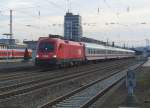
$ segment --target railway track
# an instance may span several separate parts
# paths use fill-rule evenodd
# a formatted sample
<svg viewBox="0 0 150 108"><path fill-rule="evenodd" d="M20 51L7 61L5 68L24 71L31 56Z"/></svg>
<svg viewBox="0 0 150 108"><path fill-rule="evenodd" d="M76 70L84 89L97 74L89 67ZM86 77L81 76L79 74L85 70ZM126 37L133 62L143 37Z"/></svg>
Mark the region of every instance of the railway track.
<svg viewBox="0 0 150 108"><path fill-rule="evenodd" d="M76 71L76 72L80 70L81 71L85 71L87 70L83 67L85 66L81 66L76 68L74 67L73 67L69 69L68 68L59 70L58 69L56 70L48 70L50 69L39 70L27 72L22 72L10 75L1 75L0 78L1 83L0 81L0 87L9 85L13 85L17 83L18 84L19 82L23 82L30 81L34 80L35 78L39 80L39 79L51 76L60 75L64 73L62 71L66 72L63 74L65 75L67 73ZM96 68L98 64L96 66L94 65L85 65L88 66L89 69ZM104 66L103 64L102 67Z"/></svg>
<svg viewBox="0 0 150 108"><path fill-rule="evenodd" d="M61 82L62 84L62 82L70 80L76 78L85 76L96 73L97 71L101 71L103 70L107 71L114 70L116 67L121 66L121 65L120 61L119 63L111 66L99 67L98 69L98 66L91 68L92 69L87 68L86 70L84 69L83 71L79 71L75 73L74 71L72 74L72 72L67 75L67 74L60 75L58 76L48 77L43 79L30 81L29 82L19 83L21 84L12 85L4 87L1 87L0 90L0 99L10 98L10 97L21 94L44 87L48 87L46 86L57 84ZM122 64L122 67L124 65L126 64Z"/></svg>
<svg viewBox="0 0 150 108"><path fill-rule="evenodd" d="M59 69L53 68L44 68L42 69L33 67L33 69L29 71L25 70L18 72L19 71L15 72L9 71L9 74L7 71L7 74L2 72L1 74L0 72L0 81L4 81L6 80L9 81L7 80L18 79L23 78L34 75L34 76L42 74L45 74L47 72L52 73L56 71L60 71ZM69 69L67 68L65 69L61 69L61 71L67 71ZM82 66L80 66L78 67L82 68ZM72 68L74 68L73 66ZM45 73L42 73L43 72Z"/></svg>
<svg viewBox="0 0 150 108"><path fill-rule="evenodd" d="M7 81L11 81L11 83L13 79L16 80L20 80L27 77L28 79L31 75L32 77L36 76L34 77L38 76L43 75L43 74L48 75L50 74L45 74L46 73L50 73L51 76L51 73L55 73L60 72L60 70L56 69L57 70L51 69L47 68L49 69L36 69L33 71L27 71L29 72L25 71L22 71L14 73L15 72L12 73L10 72L6 74L7 73L3 74L0 73L0 80L1 82L5 81L9 82ZM84 65L82 66L77 67L79 68L73 67L72 68L73 72L74 70L78 71L80 67L80 70L85 67ZM61 69L61 71L63 71L67 72L67 71L71 69L66 68L68 69ZM86 65L88 68L91 67L95 66L95 64L93 65L89 64L91 65ZM109 65L109 63L104 64L106 63L102 64L100 64L102 67L106 65L106 64Z"/></svg>
<svg viewBox="0 0 150 108"><path fill-rule="evenodd" d="M35 70L28 71L24 70L19 72L11 72L11 70L8 74L8 71L6 75L6 73L0 73L0 80L1 82L5 81L9 82L7 81L10 81L14 79L15 80L19 80L27 77L34 76L38 76L42 74L45 74L46 72L51 73L55 73L55 71L57 72L60 70L56 69L54 70L54 68L39 69L35 68ZM69 70L68 68L66 69L61 69L61 71L65 71L65 72ZM91 67L95 65L89 64L91 65L86 65L87 67ZM74 70L78 70L77 69L76 67L72 67L73 72ZM84 68L84 64L83 66L79 66L78 68ZM106 63L102 64L100 62L100 65L104 66L105 64ZM105 62L108 64L110 63Z"/></svg>
<svg viewBox="0 0 150 108"><path fill-rule="evenodd" d="M4 65L1 66L2 68L0 68L0 74L3 73L9 73L11 69L11 73L15 72L13 73L18 72L25 70L28 71L32 71L34 68L34 71L36 67L31 64L32 65L27 66L23 66L13 67L9 67L9 64L8 67L5 66L5 64L3 68L3 66ZM18 63L18 65L19 65L19 64ZM37 69L38 69L38 68L37 67Z"/></svg>
<svg viewBox="0 0 150 108"><path fill-rule="evenodd" d="M33 71L25 72L15 73L11 73L7 75L6 74L4 75L0 75L0 82L1 80L0 87L3 86L7 86L7 83L3 83L5 84L3 85L1 85L1 83L6 82L8 82L9 83L10 81L12 86L13 84L14 83L19 83L19 80L21 83L24 79L24 81L31 80L35 78L39 78L38 79L43 77L46 76L54 76L54 75L62 73L62 71L65 71L65 74L70 71L73 72L71 71L76 71L76 72L80 70L81 72L81 70L83 71L85 70L86 72L85 66L79 66L81 67L76 67L78 68L74 67L65 69L58 70L57 68L57 70L43 69ZM101 65L101 67L105 66L106 64L104 63L105 64L98 64L97 63L96 67L94 63L94 65L85 65L89 68L96 68L97 65L99 65L97 66ZM110 64L108 63L107 63L108 66Z"/></svg>
<svg viewBox="0 0 150 108"><path fill-rule="evenodd" d="M126 73L128 70L129 69L125 69L124 71L115 72L103 77L104 78L102 78L91 83L86 85L71 92L54 100L54 101L47 103L46 104L39 107L40 108L87 108L99 98L103 95L110 89L115 85L121 81L126 75ZM139 67L142 63L141 63L134 65L129 68L133 70Z"/></svg>

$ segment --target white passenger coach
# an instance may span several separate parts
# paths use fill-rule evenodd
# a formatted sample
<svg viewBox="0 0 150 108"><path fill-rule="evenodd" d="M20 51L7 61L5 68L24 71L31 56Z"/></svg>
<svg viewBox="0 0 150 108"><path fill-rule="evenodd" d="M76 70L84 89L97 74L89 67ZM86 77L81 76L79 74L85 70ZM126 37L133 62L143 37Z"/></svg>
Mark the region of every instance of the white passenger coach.
<svg viewBox="0 0 150 108"><path fill-rule="evenodd" d="M116 58L116 59L133 57L135 56L135 51L131 50L124 49L120 48L113 47L101 45L90 43L85 43L85 55L87 60L92 60L107 59L111 59Z"/></svg>

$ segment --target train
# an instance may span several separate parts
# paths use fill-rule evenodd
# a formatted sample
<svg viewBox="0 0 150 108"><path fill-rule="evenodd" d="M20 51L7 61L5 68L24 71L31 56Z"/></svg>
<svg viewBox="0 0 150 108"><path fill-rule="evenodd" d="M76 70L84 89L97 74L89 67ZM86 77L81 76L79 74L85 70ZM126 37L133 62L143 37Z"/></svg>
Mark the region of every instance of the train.
<svg viewBox="0 0 150 108"><path fill-rule="evenodd" d="M32 50L30 49L24 50L26 49L0 49L0 60L5 59L23 59L23 58L28 56L28 58L31 58L32 56Z"/></svg>
<svg viewBox="0 0 150 108"><path fill-rule="evenodd" d="M36 51L35 64L36 66L47 65L55 65L64 66L69 64L71 65L83 63L91 61L105 60L108 59L117 59L133 57L135 56L135 51L129 50L128 49L116 48L114 47L97 44L91 43L81 42L77 42L73 41L65 40L58 38L52 38L46 37L44 38L40 38L37 45Z"/></svg>

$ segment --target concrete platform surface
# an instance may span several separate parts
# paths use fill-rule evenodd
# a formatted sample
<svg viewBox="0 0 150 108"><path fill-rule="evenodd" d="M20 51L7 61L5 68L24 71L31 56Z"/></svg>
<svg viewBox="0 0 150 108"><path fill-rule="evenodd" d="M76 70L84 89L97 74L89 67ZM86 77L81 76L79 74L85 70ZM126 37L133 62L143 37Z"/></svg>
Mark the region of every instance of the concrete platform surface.
<svg viewBox="0 0 150 108"><path fill-rule="evenodd" d="M149 67L150 65L150 57L149 57L147 62L143 64L143 67Z"/></svg>
<svg viewBox="0 0 150 108"><path fill-rule="evenodd" d="M138 107L118 107L121 108L140 108Z"/></svg>
<svg viewBox="0 0 150 108"><path fill-rule="evenodd" d="M146 63L146 68L145 66L140 68L136 70L136 88L134 90L134 95L132 97L128 96L127 90L125 82L116 90L112 93L111 94L104 102L104 103L99 106L95 107L98 108L150 108L150 101L147 100L150 100L150 67L148 66L147 65L148 63L149 65L150 61L149 61Z"/></svg>
<svg viewBox="0 0 150 108"><path fill-rule="evenodd" d="M10 61L8 62L0 62L0 71L2 69L6 69L20 67L27 67L30 66L28 67L34 66L34 63L32 61L26 62L19 61L15 62Z"/></svg>

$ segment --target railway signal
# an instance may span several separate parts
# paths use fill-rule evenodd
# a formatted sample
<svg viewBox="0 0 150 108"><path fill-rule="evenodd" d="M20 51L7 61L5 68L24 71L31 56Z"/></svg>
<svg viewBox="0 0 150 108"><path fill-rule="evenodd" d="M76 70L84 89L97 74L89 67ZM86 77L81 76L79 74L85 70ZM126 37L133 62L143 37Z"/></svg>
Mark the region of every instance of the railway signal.
<svg viewBox="0 0 150 108"><path fill-rule="evenodd" d="M135 74L133 70L128 70L126 78L126 84L128 91L128 96L133 96L134 92L134 87L135 89L136 83Z"/></svg>

